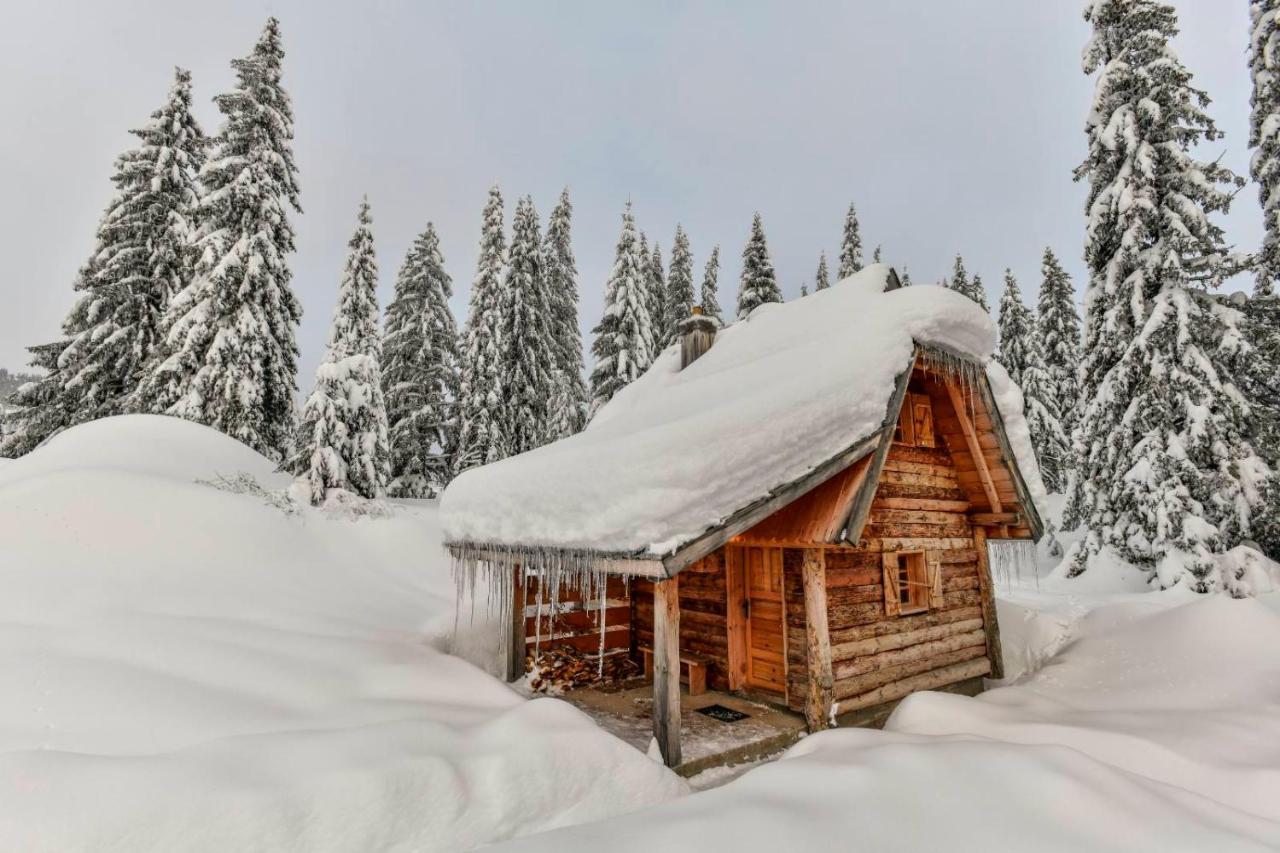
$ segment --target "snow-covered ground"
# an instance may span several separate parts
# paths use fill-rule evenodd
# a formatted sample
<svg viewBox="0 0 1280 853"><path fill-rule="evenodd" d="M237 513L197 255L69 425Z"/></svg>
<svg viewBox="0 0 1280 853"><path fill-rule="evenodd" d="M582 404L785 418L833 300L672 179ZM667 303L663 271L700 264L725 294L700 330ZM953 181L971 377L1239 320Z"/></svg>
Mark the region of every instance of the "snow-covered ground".
<svg viewBox="0 0 1280 853"><path fill-rule="evenodd" d="M453 627L454 595L431 504L396 505L389 517L339 518L304 507L290 513L244 488L251 480L271 490L287 484L265 459L213 430L173 419L129 416L78 426L25 458L0 466L0 851L458 850L491 840L606 816L681 795L685 784L557 699L525 701L497 680L444 650ZM491 637L463 616L463 641L490 646Z"/></svg>

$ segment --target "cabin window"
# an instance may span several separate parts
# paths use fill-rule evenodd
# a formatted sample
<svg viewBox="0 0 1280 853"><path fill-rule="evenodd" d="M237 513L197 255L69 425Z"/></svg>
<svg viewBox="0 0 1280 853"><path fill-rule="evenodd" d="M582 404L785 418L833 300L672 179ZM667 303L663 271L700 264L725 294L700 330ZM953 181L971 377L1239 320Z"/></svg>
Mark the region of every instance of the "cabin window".
<svg viewBox="0 0 1280 853"><path fill-rule="evenodd" d="M932 448L936 446L931 401L927 394L913 392L906 394L895 431L894 442L905 445Z"/></svg>
<svg viewBox="0 0 1280 853"><path fill-rule="evenodd" d="M898 598L900 614L914 613L929 609L931 585L925 552L898 552L896 563Z"/></svg>

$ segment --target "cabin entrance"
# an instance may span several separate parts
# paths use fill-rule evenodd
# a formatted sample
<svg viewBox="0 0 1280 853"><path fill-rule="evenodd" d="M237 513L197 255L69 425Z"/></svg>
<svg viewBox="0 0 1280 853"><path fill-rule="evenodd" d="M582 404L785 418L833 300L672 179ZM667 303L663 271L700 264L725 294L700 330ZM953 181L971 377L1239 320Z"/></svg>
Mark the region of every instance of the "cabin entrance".
<svg viewBox="0 0 1280 853"><path fill-rule="evenodd" d="M786 661L783 619L783 577L781 548L747 547L741 549L744 586L745 612L743 644L745 648L745 687L784 696L786 688Z"/></svg>

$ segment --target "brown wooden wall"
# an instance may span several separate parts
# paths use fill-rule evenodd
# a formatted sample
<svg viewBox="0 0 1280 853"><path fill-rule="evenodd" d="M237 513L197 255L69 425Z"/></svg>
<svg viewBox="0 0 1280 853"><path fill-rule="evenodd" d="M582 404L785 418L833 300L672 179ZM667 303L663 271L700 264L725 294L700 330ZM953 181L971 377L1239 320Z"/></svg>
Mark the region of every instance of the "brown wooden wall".
<svg viewBox="0 0 1280 853"><path fill-rule="evenodd" d="M715 690L728 690L728 632L726 620L727 601L725 551L721 549L683 570L678 577L680 613L680 649L700 655L708 660L708 685ZM637 646L653 647L653 601L652 582L635 579L632 583L632 623L634 627L633 656L638 660Z"/></svg>
<svg viewBox="0 0 1280 853"><path fill-rule="evenodd" d="M576 590L563 587L559 592L560 605L552 609L548 591L542 604L541 644L543 648L567 645L579 651L594 653L598 651L600 644L598 598L584 607L581 594ZM630 640L631 607L626 583L621 577L611 577L606 588L605 633L605 650L628 648ZM538 577L527 579L526 592L526 647L532 651L538 638L537 631Z"/></svg>

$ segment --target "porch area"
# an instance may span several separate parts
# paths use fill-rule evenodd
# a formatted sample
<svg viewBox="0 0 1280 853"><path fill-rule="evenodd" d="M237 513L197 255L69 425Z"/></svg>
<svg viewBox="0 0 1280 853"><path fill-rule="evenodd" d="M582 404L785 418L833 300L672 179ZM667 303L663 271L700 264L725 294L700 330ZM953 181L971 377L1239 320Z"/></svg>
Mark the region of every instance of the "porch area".
<svg viewBox="0 0 1280 853"><path fill-rule="evenodd" d="M681 689L678 726L681 744L681 761L673 769L682 776L690 777L712 768L743 764L776 754L796 742L806 730L805 718L778 705L712 689L693 696ZM619 685L579 688L565 692L560 698L573 704L590 716L604 729L643 752L647 752L654 736L652 684L633 680Z"/></svg>

